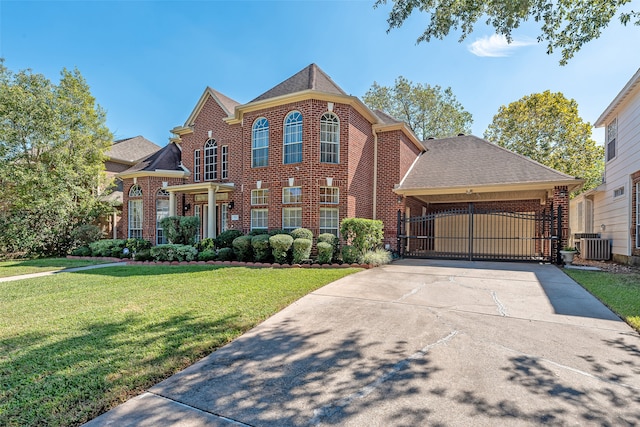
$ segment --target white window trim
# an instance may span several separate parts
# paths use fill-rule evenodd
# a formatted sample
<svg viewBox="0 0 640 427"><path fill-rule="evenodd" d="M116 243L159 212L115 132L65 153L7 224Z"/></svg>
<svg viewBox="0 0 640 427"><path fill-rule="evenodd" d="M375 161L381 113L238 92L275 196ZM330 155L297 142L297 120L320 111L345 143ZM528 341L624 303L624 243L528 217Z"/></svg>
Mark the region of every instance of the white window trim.
<svg viewBox="0 0 640 427"><path fill-rule="evenodd" d="M303 154L302 150L304 133L303 122L303 116L299 111L295 110L288 113L284 120L283 141L283 164L290 164L301 163L303 159ZM295 161L287 161L287 154L291 157L292 153L287 151L296 148L296 154L298 145L300 148L300 159ZM289 119L295 115L299 115L300 119L299 121L288 123ZM299 140L293 140L293 136L299 136ZM291 139L290 142L286 140ZM297 131L299 126L299 132Z"/></svg>
<svg viewBox="0 0 640 427"><path fill-rule="evenodd" d="M202 150L198 149L194 151L194 182L200 182L201 178L201 151Z"/></svg>
<svg viewBox="0 0 640 427"><path fill-rule="evenodd" d="M252 168L261 167L267 167L269 162L269 122L265 117L260 117L254 121L252 128L251 141L252 139L251 166ZM256 165L256 152L261 151L266 150L265 164ZM264 146L256 147L256 142L265 140L266 144ZM260 124L265 124L259 128L257 126ZM256 138L257 133L261 138Z"/></svg>
<svg viewBox="0 0 640 427"><path fill-rule="evenodd" d="M320 186L320 203L324 205L335 205L339 204L339 187ZM322 192L329 190L331 194L327 195L327 194L323 195ZM331 201L326 201L330 196ZM322 200L323 196L325 199L325 201Z"/></svg>
<svg viewBox="0 0 640 427"><path fill-rule="evenodd" d="M204 149L204 181L208 181L217 180L218 170L217 172L218 164L218 146L217 142L213 139L209 139L205 144Z"/></svg>
<svg viewBox="0 0 640 427"><path fill-rule="evenodd" d="M321 207L319 217L319 233L330 233L335 235L339 237L340 220L339 215L339 208L330 207ZM336 222L335 227L327 227L325 222L324 228L322 224L323 216L323 212L330 212L335 213L335 218ZM331 219L334 219L333 215ZM325 219L326 222L326 218Z"/></svg>
<svg viewBox="0 0 640 427"><path fill-rule="evenodd" d="M328 111L320 118L320 162L330 164L340 164L340 121L337 115ZM336 141L324 141L322 136L326 134L335 134L336 138ZM323 155L335 155L337 161L323 161ZM335 154L334 152L323 151L323 146L327 146L325 145L333 146L335 150ZM328 129L323 129L323 126L335 127L335 132L326 130ZM331 116L336 119L336 122L329 122L326 118Z"/></svg>
<svg viewBox="0 0 640 427"><path fill-rule="evenodd" d="M221 179L228 179L229 173L229 160L228 145L225 145L221 147Z"/></svg>

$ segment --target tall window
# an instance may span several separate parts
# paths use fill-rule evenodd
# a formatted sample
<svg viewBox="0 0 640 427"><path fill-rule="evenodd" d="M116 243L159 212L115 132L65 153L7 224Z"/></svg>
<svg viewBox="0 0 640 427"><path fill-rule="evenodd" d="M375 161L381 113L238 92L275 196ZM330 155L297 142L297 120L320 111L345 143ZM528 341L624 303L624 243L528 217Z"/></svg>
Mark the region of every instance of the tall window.
<svg viewBox="0 0 640 427"><path fill-rule="evenodd" d="M286 164L302 162L302 114L297 111L289 113L285 119L284 132L284 163Z"/></svg>
<svg viewBox="0 0 640 427"><path fill-rule="evenodd" d="M324 163L339 163L339 150L340 146L339 137L339 121L337 116L332 113L326 113L321 117L320 124L320 161Z"/></svg>
<svg viewBox="0 0 640 427"><path fill-rule="evenodd" d="M221 179L228 179L229 165L228 160L228 147L229 146L225 145L220 148L222 149L221 156Z"/></svg>
<svg viewBox="0 0 640 427"><path fill-rule="evenodd" d="M320 203L325 204L339 204L339 187L320 187Z"/></svg>
<svg viewBox="0 0 640 427"><path fill-rule="evenodd" d="M259 118L254 123L252 131L252 167L263 167L268 166L269 133L269 124L267 118Z"/></svg>
<svg viewBox="0 0 640 427"><path fill-rule="evenodd" d="M201 179L201 149L200 151L199 149L194 151L194 182L199 182Z"/></svg>
<svg viewBox="0 0 640 427"><path fill-rule="evenodd" d="M223 204L219 206L221 207L220 214L220 232L224 232L228 229L227 225L228 221L228 204Z"/></svg>
<svg viewBox="0 0 640 427"><path fill-rule="evenodd" d="M142 238L143 234L142 232L143 220L143 198L142 200L143 193L141 187L136 184L131 187L129 191L128 212L128 238Z"/></svg>
<svg viewBox="0 0 640 427"><path fill-rule="evenodd" d="M204 181L216 180L217 178L218 149L216 141L214 139L210 139L205 143L204 154Z"/></svg>
<svg viewBox="0 0 640 427"><path fill-rule="evenodd" d="M283 197L282 204L293 204L302 202L302 191L301 187L283 187Z"/></svg>
<svg viewBox="0 0 640 427"><path fill-rule="evenodd" d="M338 208L320 208L319 229L320 234L325 233L331 233L338 237L339 223L339 212Z"/></svg>
<svg viewBox="0 0 640 427"><path fill-rule="evenodd" d="M267 229L268 225L268 209L264 208L258 209L251 209L251 230L258 229Z"/></svg>
<svg viewBox="0 0 640 427"><path fill-rule="evenodd" d="M617 149L616 145L617 135L617 119L614 119L607 127L606 131L607 149L607 161L615 158Z"/></svg>
<svg viewBox="0 0 640 427"><path fill-rule="evenodd" d="M163 189L159 189L157 193L156 198L156 244L163 244L167 243L166 236L164 235L164 231L160 224L161 220L169 216L169 192Z"/></svg>
<svg viewBox="0 0 640 427"><path fill-rule="evenodd" d="M282 212L283 216L282 228L287 231L291 231L302 226L302 207L296 207L294 208L283 208Z"/></svg>
<svg viewBox="0 0 640 427"><path fill-rule="evenodd" d="M197 225L197 229L195 238L196 242L198 242L202 239L200 239L201 233L201 205L195 205L194 208L194 217L198 218Z"/></svg>

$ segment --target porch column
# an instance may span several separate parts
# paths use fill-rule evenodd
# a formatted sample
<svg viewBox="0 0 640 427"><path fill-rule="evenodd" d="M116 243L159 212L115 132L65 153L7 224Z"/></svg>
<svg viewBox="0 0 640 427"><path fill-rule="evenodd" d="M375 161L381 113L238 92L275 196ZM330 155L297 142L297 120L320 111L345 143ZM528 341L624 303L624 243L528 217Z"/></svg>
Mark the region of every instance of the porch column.
<svg viewBox="0 0 640 427"><path fill-rule="evenodd" d="M169 194L169 216L176 216L176 196L174 191L170 191Z"/></svg>
<svg viewBox="0 0 640 427"><path fill-rule="evenodd" d="M117 214L115 211L112 215L112 233L113 239L117 239Z"/></svg>
<svg viewBox="0 0 640 427"><path fill-rule="evenodd" d="M207 236L211 238L216 238L215 232L216 216L216 194L214 188L210 187L208 190L208 201Z"/></svg>

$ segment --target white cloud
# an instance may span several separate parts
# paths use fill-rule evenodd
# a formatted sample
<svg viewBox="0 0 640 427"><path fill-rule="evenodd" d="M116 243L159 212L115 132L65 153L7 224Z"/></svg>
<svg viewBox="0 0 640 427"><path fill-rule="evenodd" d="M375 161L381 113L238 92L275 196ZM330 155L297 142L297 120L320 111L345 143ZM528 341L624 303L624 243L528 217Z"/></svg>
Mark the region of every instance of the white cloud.
<svg viewBox="0 0 640 427"><path fill-rule="evenodd" d="M510 55L518 48L535 44L537 43L532 40L520 40L512 39L511 43L509 43L504 35L500 35L494 34L494 35L482 37L470 44L468 48L474 55L482 57L505 57Z"/></svg>

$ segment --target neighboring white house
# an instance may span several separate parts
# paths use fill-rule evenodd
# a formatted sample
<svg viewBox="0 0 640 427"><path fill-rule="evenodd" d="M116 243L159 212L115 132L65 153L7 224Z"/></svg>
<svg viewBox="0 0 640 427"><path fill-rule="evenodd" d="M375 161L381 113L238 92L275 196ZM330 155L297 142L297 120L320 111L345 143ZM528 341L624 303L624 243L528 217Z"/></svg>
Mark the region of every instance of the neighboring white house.
<svg viewBox="0 0 640 427"><path fill-rule="evenodd" d="M621 263L640 264L640 68L595 122L595 127L605 127L605 173L602 185L575 198L571 203L572 214L570 227L572 233L599 233L601 238L612 240L612 258Z"/></svg>

